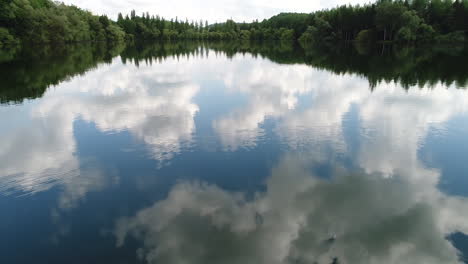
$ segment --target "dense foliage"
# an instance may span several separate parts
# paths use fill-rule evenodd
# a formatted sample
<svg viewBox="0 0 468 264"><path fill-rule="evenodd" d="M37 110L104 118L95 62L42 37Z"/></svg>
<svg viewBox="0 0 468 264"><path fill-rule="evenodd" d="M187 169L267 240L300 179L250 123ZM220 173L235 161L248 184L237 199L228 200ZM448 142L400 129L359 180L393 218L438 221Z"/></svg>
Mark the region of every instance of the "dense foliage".
<svg viewBox="0 0 468 264"><path fill-rule="evenodd" d="M374 4L359 6L342 6L334 9L312 13L307 20L308 27L301 37L301 41L308 42L351 40L357 40L367 42L378 40L383 41L397 41L404 42L436 40L440 42L453 41L463 41L468 31L468 0L395 0L380 0Z"/></svg>
<svg viewBox="0 0 468 264"><path fill-rule="evenodd" d="M411 42L419 41L460 42L465 40L468 29L468 0L379 0L375 3L364 5L345 5L308 14L294 13L283 13L262 21L254 21L250 23L237 23L231 20L221 23L210 24L206 21L193 21L174 19L169 20L146 13L138 15L133 11L128 15L119 14L116 23L105 16L97 16L73 6L69 6L49 0L1 0L0 5L0 47L16 44L20 41L27 42L45 42L114 41L139 39L152 40L179 40L183 39L224 40L240 39L247 40L299 40L303 43L325 43L356 40L363 42L388 41Z"/></svg>
<svg viewBox="0 0 468 264"><path fill-rule="evenodd" d="M464 40L468 31L468 0L380 0L373 4L362 5L345 5L328 10L318 11L310 14L294 13L283 13L261 22L256 21L249 23L236 23L230 19L223 23L209 24L205 21L194 22L175 20L166 20L158 16L150 16L148 12L139 17L133 10L129 17L119 14L117 23L124 29L129 39L164 39L168 40L185 39L230 40L234 39L255 40L293 40L298 39L305 43L321 43L357 40L363 42L388 41L413 42L418 41L459 42Z"/></svg>
<svg viewBox="0 0 468 264"><path fill-rule="evenodd" d="M261 23L257 21L250 23L237 23L232 20L228 20L223 23L208 24L208 21L180 21L177 19L166 20L158 16L150 16L147 12L141 16L136 15L133 10L130 15L124 16L119 13L117 23L126 31L128 39L143 39L184 40L191 39L220 40L245 39L245 40L256 39L266 39L270 40L281 39L293 40L295 36L293 27L299 24L298 27L304 27L305 19L308 16L304 14L282 14ZM284 26L277 24L271 24L271 22L276 21L277 18L286 18L286 23ZM301 21L297 22L299 17Z"/></svg>
<svg viewBox="0 0 468 264"><path fill-rule="evenodd" d="M2 0L0 3L0 47L18 43L20 41L34 43L48 43L52 42L57 43L87 41L116 41L123 40L125 33L116 23L104 16L96 16L87 11L85 11L74 6L69 6L48 0Z"/></svg>

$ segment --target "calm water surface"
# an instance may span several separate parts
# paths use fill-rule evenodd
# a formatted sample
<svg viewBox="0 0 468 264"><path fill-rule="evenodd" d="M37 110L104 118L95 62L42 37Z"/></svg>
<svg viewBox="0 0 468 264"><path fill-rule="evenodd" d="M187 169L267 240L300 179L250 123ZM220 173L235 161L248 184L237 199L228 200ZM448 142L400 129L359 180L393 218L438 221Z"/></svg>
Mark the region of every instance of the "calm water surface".
<svg viewBox="0 0 468 264"><path fill-rule="evenodd" d="M46 50L1 57L0 110L0 263L269 263L459 263L468 255L468 137L468 103L466 53L463 49L446 51L434 50L421 54L416 50L398 50L390 54L373 51L336 51L332 54L275 45L266 47L186 44L182 45L141 45L134 47L75 47L68 50Z"/></svg>

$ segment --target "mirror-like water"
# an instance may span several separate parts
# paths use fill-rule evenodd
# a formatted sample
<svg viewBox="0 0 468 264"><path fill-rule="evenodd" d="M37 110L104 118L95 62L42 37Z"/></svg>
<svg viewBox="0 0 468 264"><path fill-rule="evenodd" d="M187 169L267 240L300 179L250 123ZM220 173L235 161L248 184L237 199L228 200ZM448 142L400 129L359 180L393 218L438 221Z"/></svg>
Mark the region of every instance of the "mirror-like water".
<svg viewBox="0 0 468 264"><path fill-rule="evenodd" d="M463 48L440 49L363 47L328 50L306 50L283 43L258 45L211 43L180 43L163 45L145 44L124 47L84 46L16 51L14 55L0 55L0 209L0 263L282 263L459 263L468 255L468 135L468 72L466 66L468 52Z"/></svg>

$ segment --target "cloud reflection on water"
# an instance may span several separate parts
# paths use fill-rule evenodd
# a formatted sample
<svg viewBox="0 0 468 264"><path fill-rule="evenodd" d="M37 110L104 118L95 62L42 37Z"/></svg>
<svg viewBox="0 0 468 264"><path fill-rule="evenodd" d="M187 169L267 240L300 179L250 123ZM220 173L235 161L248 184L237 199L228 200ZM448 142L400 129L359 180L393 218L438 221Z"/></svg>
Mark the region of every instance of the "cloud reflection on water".
<svg viewBox="0 0 468 264"><path fill-rule="evenodd" d="M100 132L114 132L129 131L133 136L146 144L153 158L159 161L170 160L174 154L180 152L183 144L190 144L195 127L194 117L198 110L198 106L190 102L199 89L197 85L189 82L183 72L177 69L176 61L170 61L163 67L159 67L124 65L116 60L111 65L101 67L83 76L77 77L48 90L44 97L30 105L14 106L4 114L13 114L9 118L21 120L20 125L12 128L3 136L5 145L0 148L0 176L3 182L2 189L17 189L29 192L43 191L53 186L58 182L64 182L66 177L74 177L79 174L80 161L77 152L77 144L74 134L74 121L78 119L93 123Z"/></svg>
<svg viewBox="0 0 468 264"><path fill-rule="evenodd" d="M118 246L124 245L126 237L131 236L142 241L141 256L149 263L330 263L335 257L342 263L458 263L458 252L445 237L455 231L468 231L468 224L464 220L468 211L468 199L458 197L449 197L438 191L435 185L425 184L422 176L419 183L402 176L387 178L363 173L353 174L337 167L333 179L325 180L308 173L307 169L312 163L303 158L290 156L283 159L273 170L266 183L266 191L257 193L253 199L247 199L244 194L225 191L214 185L200 182L181 182L172 188L167 198L139 211L134 217L118 219L115 231ZM336 241L329 240L336 233Z"/></svg>
<svg viewBox="0 0 468 264"><path fill-rule="evenodd" d="M457 263L457 252L444 237L454 231L466 231L467 199L443 194L436 188L442 176L440 171L423 163L418 152L431 128L439 129L455 116L468 111L468 92L437 84L433 87L413 88L406 91L394 83L379 84L372 92L366 79L353 75L337 75L302 65L282 65L248 55L229 58L220 53L215 57L168 58L160 64L136 66L115 61L49 89L42 98L24 104L1 109L1 115L17 122L3 132L0 153L0 192L7 194L13 189L33 193L46 190L58 184L62 185L55 216L60 223L60 212L77 207L88 192L96 192L119 182L118 173L83 168L87 157L80 156L74 125L76 120L83 120L94 125L101 134L127 132L147 148L150 158L164 163L197 144L195 116L205 107L194 102L206 80L221 81L221 88L235 95L247 95L245 105L235 105L206 123L219 139L219 151L234 151L244 148L255 148L266 132L265 121L273 120L271 131L291 152L306 148L314 164L330 162L320 147L328 145L334 154L346 154L360 171L356 176L338 167L335 177L327 181L307 172L304 160L288 157L275 168L266 184L266 192L260 192L252 199L247 199L245 194L228 192L212 184L199 182L182 182L173 187L167 198L129 218L121 219L115 230L120 246L128 235L143 239L142 255L150 262L175 263L297 263L330 262L334 256L347 263ZM353 108L359 135L351 139L345 133L345 122ZM325 241L334 233L339 237L333 243ZM351 140L357 141L356 149L351 150Z"/></svg>
<svg viewBox="0 0 468 264"><path fill-rule="evenodd" d="M240 148L254 148L265 133L263 125L268 118L274 120L273 133L292 150L299 148L317 148L329 144L336 153L347 153L349 141L344 139L343 124L352 107L356 106L360 129L359 150L353 160L368 173L380 173L390 176L396 173L411 175L426 175L436 181L439 176L437 170L425 168L418 159L417 152L430 128L442 124L458 114L468 112L468 96L465 90L450 88L438 84L431 88L413 88L406 92L394 83L382 84L371 91L365 79L354 75L337 75L303 65L280 65L265 59L253 58L249 55L236 55L231 58L209 52L208 58L197 56L182 59L168 58L161 63L146 65L121 64L118 60L49 89L43 97L33 103L5 108L2 113L11 119L26 120L6 131L0 153L0 175L4 192L8 189L19 189L28 192L44 191L59 182L80 174L80 164L73 124L77 118L93 123L100 132L114 132L129 131L132 136L145 144L154 159L161 162L170 161L175 154L182 152L184 148L197 144L193 136L196 131L195 116L201 109L193 100L201 88L200 80L221 80L229 93L247 95L246 105L237 106L211 120L212 129L217 135L224 150L234 151Z"/></svg>

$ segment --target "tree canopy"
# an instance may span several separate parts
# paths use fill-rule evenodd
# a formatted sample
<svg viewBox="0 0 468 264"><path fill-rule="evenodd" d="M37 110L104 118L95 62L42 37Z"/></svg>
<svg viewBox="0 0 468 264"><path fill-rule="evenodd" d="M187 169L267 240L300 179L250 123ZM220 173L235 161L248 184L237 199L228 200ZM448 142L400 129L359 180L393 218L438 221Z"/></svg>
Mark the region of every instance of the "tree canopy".
<svg viewBox="0 0 468 264"><path fill-rule="evenodd" d="M372 41L423 42L431 41L442 42L457 42L464 41L468 33L468 0L379 0L375 3L363 5L343 5L335 8L308 13L282 13L260 22L256 20L251 22L236 22L230 19L222 23L210 24L206 21L191 21L177 18L169 20L146 12L139 14L133 11L125 15L120 13L116 22L105 16L98 16L74 6L70 6L49 0L2 0L0 4L0 47L16 44L20 42L43 43L59 43L89 41L116 41L141 39L142 40L179 40L183 39L210 40L299 40L303 43L325 43L358 40Z"/></svg>
<svg viewBox="0 0 468 264"><path fill-rule="evenodd" d="M105 16L98 16L74 6L71 6L48 0L2 0L0 3L0 46L15 44L21 41L31 43L57 43L89 41L119 41L124 39L125 33L116 23Z"/></svg>

